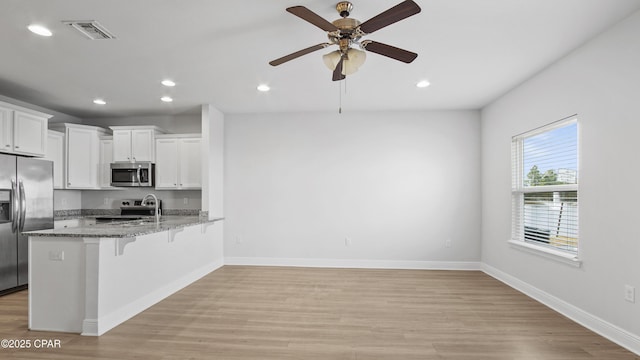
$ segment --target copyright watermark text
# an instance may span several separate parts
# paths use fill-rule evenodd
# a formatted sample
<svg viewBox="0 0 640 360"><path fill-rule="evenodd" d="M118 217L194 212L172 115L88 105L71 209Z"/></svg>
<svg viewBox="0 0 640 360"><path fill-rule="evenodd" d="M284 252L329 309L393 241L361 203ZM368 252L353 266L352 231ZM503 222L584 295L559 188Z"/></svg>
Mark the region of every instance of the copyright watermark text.
<svg viewBox="0 0 640 360"><path fill-rule="evenodd" d="M31 348L40 349L48 349L61 348L61 339L2 339L0 342L0 347L4 349L33 349Z"/></svg>

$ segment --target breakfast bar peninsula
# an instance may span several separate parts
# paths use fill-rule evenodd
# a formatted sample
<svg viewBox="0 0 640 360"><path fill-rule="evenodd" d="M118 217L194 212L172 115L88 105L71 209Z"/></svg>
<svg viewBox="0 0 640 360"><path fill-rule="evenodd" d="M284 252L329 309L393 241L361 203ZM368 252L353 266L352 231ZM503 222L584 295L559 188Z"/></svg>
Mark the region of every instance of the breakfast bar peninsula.
<svg viewBox="0 0 640 360"><path fill-rule="evenodd" d="M215 223L223 219L194 216L162 216L159 220L152 217L133 221L123 221L101 224L90 218L79 219L75 227L29 232L29 326L30 330L73 332L91 336L99 336L142 311L223 265L222 240L222 227Z"/></svg>

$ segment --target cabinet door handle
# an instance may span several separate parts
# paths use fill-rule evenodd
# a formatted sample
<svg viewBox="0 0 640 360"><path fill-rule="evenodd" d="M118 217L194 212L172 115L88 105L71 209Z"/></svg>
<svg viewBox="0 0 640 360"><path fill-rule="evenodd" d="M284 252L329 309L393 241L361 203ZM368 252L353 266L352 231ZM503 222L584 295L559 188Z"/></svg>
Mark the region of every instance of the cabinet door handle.
<svg viewBox="0 0 640 360"><path fill-rule="evenodd" d="M14 148L16 148L16 149L20 147L17 145L15 145ZM7 146L8 146L8 145L7 144Z"/></svg>
<svg viewBox="0 0 640 360"><path fill-rule="evenodd" d="M6 144L5 147L10 147L10 145L8 144Z"/></svg>

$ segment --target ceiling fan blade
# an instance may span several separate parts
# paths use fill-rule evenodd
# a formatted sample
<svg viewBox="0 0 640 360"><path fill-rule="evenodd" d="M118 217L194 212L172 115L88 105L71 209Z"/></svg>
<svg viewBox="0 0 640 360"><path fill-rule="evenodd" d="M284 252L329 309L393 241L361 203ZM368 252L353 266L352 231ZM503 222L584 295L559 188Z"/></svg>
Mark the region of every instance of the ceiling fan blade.
<svg viewBox="0 0 640 360"><path fill-rule="evenodd" d="M399 4L366 21L359 26L360 30L366 34L369 34L382 28L416 14L422 10L414 1L406 0Z"/></svg>
<svg viewBox="0 0 640 360"><path fill-rule="evenodd" d="M327 32L337 31L338 29L337 27L328 21L318 15L307 8L303 6L294 6L286 9L286 11L297 16L306 21L318 27Z"/></svg>
<svg viewBox="0 0 640 360"><path fill-rule="evenodd" d="M333 72L332 79L334 81L339 81L344 79L347 77L342 73L343 71L343 62L346 56L342 55L336 67Z"/></svg>
<svg viewBox="0 0 640 360"><path fill-rule="evenodd" d="M329 43L324 43L316 45L298 51L285 56L274 60L268 63L273 66L277 66L284 63L299 57L307 54L324 48L333 44Z"/></svg>
<svg viewBox="0 0 640 360"><path fill-rule="evenodd" d="M396 47L373 41L363 41L362 46L365 50L385 56L393 59L407 63L411 63L418 55L418 54L402 49Z"/></svg>

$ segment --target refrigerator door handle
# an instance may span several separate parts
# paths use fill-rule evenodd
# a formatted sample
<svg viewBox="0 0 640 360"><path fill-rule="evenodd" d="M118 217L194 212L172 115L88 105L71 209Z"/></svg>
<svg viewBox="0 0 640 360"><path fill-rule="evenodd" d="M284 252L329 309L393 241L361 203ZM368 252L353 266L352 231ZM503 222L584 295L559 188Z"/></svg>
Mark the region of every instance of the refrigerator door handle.
<svg viewBox="0 0 640 360"><path fill-rule="evenodd" d="M26 201L25 194L24 185L22 180L19 181L20 203L21 203L20 208L21 214L20 212L19 231L22 232L23 230L26 217Z"/></svg>
<svg viewBox="0 0 640 360"><path fill-rule="evenodd" d="M11 208L12 230L13 233L17 232L19 219L19 200L17 188L15 180L11 179L11 203L12 201Z"/></svg>

